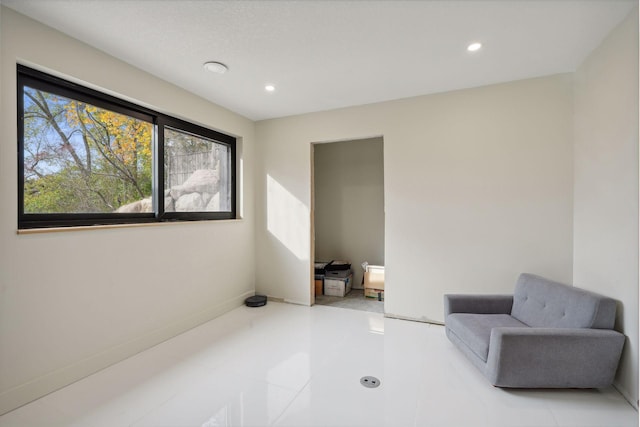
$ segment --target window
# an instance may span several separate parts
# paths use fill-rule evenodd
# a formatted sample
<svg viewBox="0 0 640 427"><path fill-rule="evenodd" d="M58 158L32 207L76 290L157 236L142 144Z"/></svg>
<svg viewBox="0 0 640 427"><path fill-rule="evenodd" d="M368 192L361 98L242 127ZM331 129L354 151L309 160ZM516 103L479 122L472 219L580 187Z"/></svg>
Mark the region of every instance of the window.
<svg viewBox="0 0 640 427"><path fill-rule="evenodd" d="M203 136L164 126L164 184L165 188L164 209L166 213L173 212L212 212L227 211L231 210L232 198L229 183L232 157L230 147Z"/></svg>
<svg viewBox="0 0 640 427"><path fill-rule="evenodd" d="M235 138L206 128L152 111L110 96L19 65L18 70L18 138L19 200L18 225L20 229L69 226L167 221L221 219L235 218Z"/></svg>

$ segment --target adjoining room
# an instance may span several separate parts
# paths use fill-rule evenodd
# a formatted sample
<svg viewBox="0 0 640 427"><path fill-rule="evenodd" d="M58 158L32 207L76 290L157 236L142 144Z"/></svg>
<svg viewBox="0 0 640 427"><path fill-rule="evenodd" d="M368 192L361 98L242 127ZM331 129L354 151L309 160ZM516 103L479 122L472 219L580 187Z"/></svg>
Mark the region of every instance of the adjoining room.
<svg viewBox="0 0 640 427"><path fill-rule="evenodd" d="M314 173L313 188L314 199L313 206L315 253L316 273L314 279L315 303L383 313L384 289L384 161L383 137L369 139L313 144ZM376 288L370 287L373 268L383 277L377 283ZM340 268L340 263L344 264L346 268Z"/></svg>

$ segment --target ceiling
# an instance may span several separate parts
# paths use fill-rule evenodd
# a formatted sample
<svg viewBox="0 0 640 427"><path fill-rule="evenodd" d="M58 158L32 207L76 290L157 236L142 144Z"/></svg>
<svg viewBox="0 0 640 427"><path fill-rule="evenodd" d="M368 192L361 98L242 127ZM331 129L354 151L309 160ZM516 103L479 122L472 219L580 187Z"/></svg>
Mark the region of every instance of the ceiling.
<svg viewBox="0 0 640 427"><path fill-rule="evenodd" d="M376 1L310 1L106 0L0 0L3 4L152 74L253 120L259 120L371 103L572 71L637 4L637 0L622 0ZM224 62L230 69L224 76L205 71L202 64L210 60ZM465 47L474 40L484 43L480 51L470 54ZM263 88L268 84L275 85L275 91L269 93Z"/></svg>

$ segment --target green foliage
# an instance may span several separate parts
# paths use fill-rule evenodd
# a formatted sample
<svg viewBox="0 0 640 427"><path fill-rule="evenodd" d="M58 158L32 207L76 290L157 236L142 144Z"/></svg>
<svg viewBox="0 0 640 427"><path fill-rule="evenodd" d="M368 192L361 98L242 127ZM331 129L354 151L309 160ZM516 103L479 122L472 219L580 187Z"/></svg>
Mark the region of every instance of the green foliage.
<svg viewBox="0 0 640 427"><path fill-rule="evenodd" d="M56 213L73 212L74 207L72 202L73 196L69 190L74 187L65 185L69 180L64 178L63 173L46 175L40 178L32 179L25 182L24 195L24 209L25 213Z"/></svg>
<svg viewBox="0 0 640 427"><path fill-rule="evenodd" d="M121 206L152 195L152 124L143 121L77 101L30 88L25 88L24 151L25 184L24 197L24 209L26 213L93 213L112 212Z"/></svg>

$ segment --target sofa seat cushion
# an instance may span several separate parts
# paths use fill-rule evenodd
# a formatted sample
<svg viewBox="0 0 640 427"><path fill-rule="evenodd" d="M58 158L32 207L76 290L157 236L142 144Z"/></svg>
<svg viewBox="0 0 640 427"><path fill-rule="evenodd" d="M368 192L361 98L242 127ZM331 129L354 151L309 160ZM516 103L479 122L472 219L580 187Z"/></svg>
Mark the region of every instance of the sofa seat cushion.
<svg viewBox="0 0 640 427"><path fill-rule="evenodd" d="M446 328L458 338L462 342L466 344L473 353L486 363L487 360L491 331L495 327L522 327L527 328L528 326L507 314L485 314L463 313L454 313L447 316L446 321Z"/></svg>

